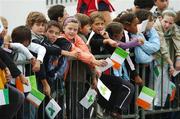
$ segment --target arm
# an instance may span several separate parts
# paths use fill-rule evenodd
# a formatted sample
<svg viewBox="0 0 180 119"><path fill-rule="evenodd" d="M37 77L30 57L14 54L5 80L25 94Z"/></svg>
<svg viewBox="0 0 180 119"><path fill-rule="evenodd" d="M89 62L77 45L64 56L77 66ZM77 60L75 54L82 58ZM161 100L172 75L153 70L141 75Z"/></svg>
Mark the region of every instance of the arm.
<svg viewBox="0 0 180 119"><path fill-rule="evenodd" d="M138 40L139 39L134 39L130 41L125 43L125 42L118 41L120 42L118 42L118 46L124 49L131 48L138 46L140 46L141 45Z"/></svg>
<svg viewBox="0 0 180 119"><path fill-rule="evenodd" d="M31 42L31 43L27 48L31 51L35 53L37 53L37 60L39 60L42 64L45 54L46 54L46 50L45 47L42 46L38 44Z"/></svg>
<svg viewBox="0 0 180 119"><path fill-rule="evenodd" d="M156 52L160 49L160 43L159 36L157 32L153 27L148 33L148 40L147 38L144 42L144 43L145 44L140 47L148 54L152 54Z"/></svg>
<svg viewBox="0 0 180 119"><path fill-rule="evenodd" d="M17 50L19 52L23 53L29 61L31 59L33 58L34 58L34 57L27 48L23 45L19 43L10 43L10 48Z"/></svg>

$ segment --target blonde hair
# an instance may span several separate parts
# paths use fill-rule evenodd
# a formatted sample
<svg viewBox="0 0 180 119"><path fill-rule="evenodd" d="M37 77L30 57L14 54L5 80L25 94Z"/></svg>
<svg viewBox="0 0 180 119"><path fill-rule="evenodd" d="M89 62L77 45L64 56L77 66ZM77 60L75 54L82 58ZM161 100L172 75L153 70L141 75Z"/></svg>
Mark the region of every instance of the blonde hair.
<svg viewBox="0 0 180 119"><path fill-rule="evenodd" d="M162 12L162 17L167 16L172 16L170 17L176 18L176 16L177 16L175 11L170 9L167 9Z"/></svg>

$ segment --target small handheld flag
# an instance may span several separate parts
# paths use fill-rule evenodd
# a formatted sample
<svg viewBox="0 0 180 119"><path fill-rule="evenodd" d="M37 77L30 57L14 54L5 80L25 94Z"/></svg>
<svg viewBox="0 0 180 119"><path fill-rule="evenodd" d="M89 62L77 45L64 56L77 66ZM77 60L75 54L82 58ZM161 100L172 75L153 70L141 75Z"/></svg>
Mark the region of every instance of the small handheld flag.
<svg viewBox="0 0 180 119"><path fill-rule="evenodd" d="M61 109L61 108L56 102L53 98L52 98L48 104L47 105L45 109L45 110L47 114L50 119L54 119L55 117Z"/></svg>
<svg viewBox="0 0 180 119"><path fill-rule="evenodd" d="M0 105L5 105L9 104L9 89L2 89L4 90L0 90Z"/></svg>
<svg viewBox="0 0 180 119"><path fill-rule="evenodd" d="M111 93L111 92L103 83L99 78L98 81L97 87L101 95L107 100L109 100Z"/></svg>
<svg viewBox="0 0 180 119"><path fill-rule="evenodd" d="M128 56L128 52L127 52L124 50L120 48L116 48L111 57L110 57L114 64L114 66L112 66L116 69L119 69L121 65L124 61L127 56Z"/></svg>
<svg viewBox="0 0 180 119"><path fill-rule="evenodd" d="M97 93L94 89L89 88L88 92L87 93L84 98L80 101L80 104L86 108L87 109L93 104L96 97Z"/></svg>
<svg viewBox="0 0 180 119"><path fill-rule="evenodd" d="M28 94L26 98L34 105L37 107L39 107L39 106L44 99L45 97L45 95L39 91L33 88L32 88L31 92Z"/></svg>
<svg viewBox="0 0 180 119"><path fill-rule="evenodd" d="M152 102L156 94L157 93L153 90L145 86L144 85L140 93L140 94L137 99L136 102L136 104L146 110L150 109L152 104Z"/></svg>

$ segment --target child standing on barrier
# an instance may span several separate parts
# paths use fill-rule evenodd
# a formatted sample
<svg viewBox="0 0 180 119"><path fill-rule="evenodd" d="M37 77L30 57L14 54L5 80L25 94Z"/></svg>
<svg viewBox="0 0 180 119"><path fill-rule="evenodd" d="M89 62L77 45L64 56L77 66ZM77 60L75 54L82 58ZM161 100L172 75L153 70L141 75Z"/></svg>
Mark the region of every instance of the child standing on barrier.
<svg viewBox="0 0 180 119"><path fill-rule="evenodd" d="M159 66L159 70L161 68L160 72L163 71L163 73L159 73L161 74L157 76L157 81L161 81L160 82L156 84L159 84L159 86L157 86L157 90L159 95L156 96L155 103L156 106L164 106L167 99L167 97L169 89L168 87L169 87L170 76L172 76L175 69L178 70L180 69L180 37L179 30L175 24L174 21L176 17L176 13L172 10L165 10L164 12L163 10L162 16L158 19L156 21L154 25L154 26L158 33L160 38L160 50L157 54L157 61L159 65ZM161 95L161 85L160 87L162 80L163 82L163 95ZM164 102L161 102L161 98L162 100ZM161 64L163 64L163 66L160 65Z"/></svg>
<svg viewBox="0 0 180 119"><path fill-rule="evenodd" d="M112 117L120 119L121 117L122 112L121 111L125 110L130 102L134 92L134 87L130 82L123 80L119 77L118 77L111 75L107 75L102 73L100 79L112 92L111 96L109 100L110 101L105 100L101 95L98 95L98 102L102 108L103 107L108 112L109 112ZM95 55L109 54L111 53L109 49L108 51L109 48L114 49L117 47L117 42L110 39L108 34L105 30L105 22L104 18L101 13L94 13L90 15L92 29L95 33L90 41L90 45L92 50L92 53Z"/></svg>

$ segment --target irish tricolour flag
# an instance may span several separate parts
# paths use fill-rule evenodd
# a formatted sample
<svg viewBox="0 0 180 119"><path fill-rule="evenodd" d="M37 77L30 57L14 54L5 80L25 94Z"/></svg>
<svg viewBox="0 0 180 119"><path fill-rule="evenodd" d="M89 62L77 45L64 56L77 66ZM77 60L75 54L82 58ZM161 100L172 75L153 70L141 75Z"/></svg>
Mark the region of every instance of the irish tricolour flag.
<svg viewBox="0 0 180 119"><path fill-rule="evenodd" d="M2 89L4 90L0 90L0 105L5 105L9 104L9 90L7 89Z"/></svg>
<svg viewBox="0 0 180 119"><path fill-rule="evenodd" d="M113 67L116 69L119 69L121 65L124 61L127 56L128 56L128 52L127 52L124 50L120 48L116 48L111 57L110 56L111 59L114 63Z"/></svg>
<svg viewBox="0 0 180 119"><path fill-rule="evenodd" d="M30 92L32 88L37 89L37 86L36 79L35 75L30 76L25 78L28 80L28 85L23 84L19 78L18 78L15 80L16 84L16 88L20 90L22 92L26 92L24 93Z"/></svg>
<svg viewBox="0 0 180 119"><path fill-rule="evenodd" d="M44 99L45 97L45 95L36 89L32 88L31 92L28 94L26 98L34 105L37 107L39 107L39 106Z"/></svg>
<svg viewBox="0 0 180 119"><path fill-rule="evenodd" d="M136 104L146 110L150 109L152 104L152 102L156 94L157 93L153 90L147 87L143 86L143 87L139 96L136 101Z"/></svg>

